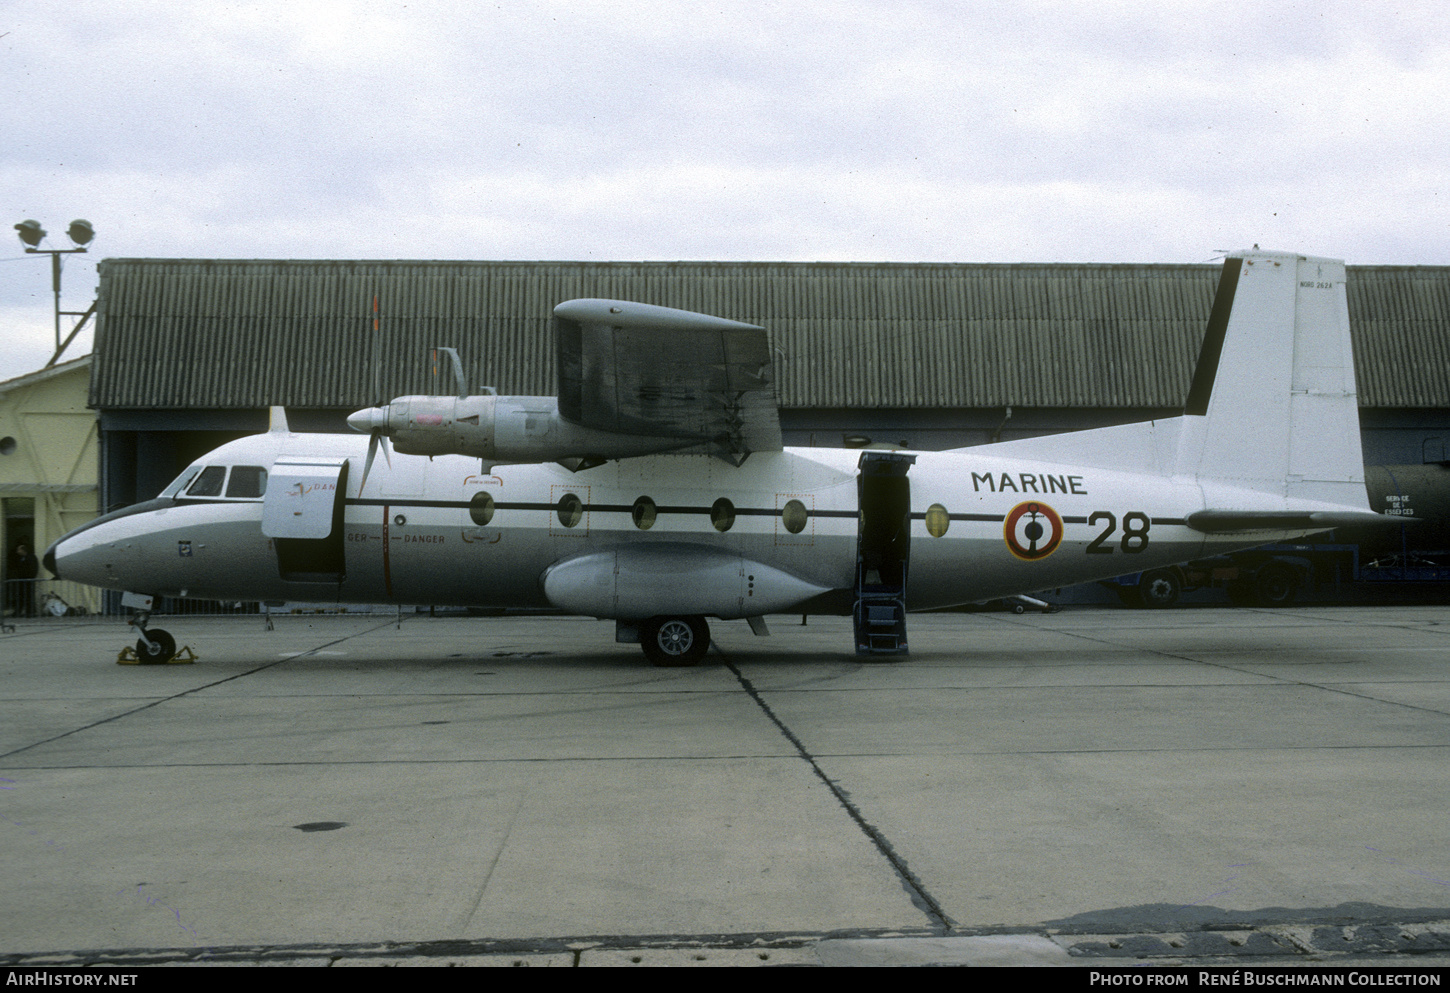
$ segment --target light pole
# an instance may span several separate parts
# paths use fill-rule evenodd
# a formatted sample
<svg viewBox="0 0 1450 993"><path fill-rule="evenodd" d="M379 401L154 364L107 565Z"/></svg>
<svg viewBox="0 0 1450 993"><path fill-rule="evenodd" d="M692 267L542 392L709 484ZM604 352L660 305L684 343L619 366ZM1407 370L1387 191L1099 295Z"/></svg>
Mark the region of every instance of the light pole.
<svg viewBox="0 0 1450 993"><path fill-rule="evenodd" d="M31 219L13 225L28 254L46 254L51 256L54 302L55 351L47 367L55 363L64 349L76 335L94 310L94 305L86 312L69 312L60 310L61 274L61 256L67 254L85 253L95 234L92 224L82 218L71 222L67 231L68 236L76 247L69 249L42 249L38 247L47 234L38 221ZM83 317L62 346L60 335L60 319L62 315Z"/></svg>

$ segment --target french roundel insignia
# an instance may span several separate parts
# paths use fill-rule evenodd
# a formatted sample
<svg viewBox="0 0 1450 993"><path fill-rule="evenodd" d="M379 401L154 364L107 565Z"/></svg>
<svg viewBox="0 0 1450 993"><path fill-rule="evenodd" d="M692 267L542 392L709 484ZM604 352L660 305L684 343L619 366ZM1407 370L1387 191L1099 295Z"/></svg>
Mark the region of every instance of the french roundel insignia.
<svg viewBox="0 0 1450 993"><path fill-rule="evenodd" d="M1038 501L1028 501L1015 506L1005 519L1004 528L1004 538L1009 549L1015 557L1028 561L1040 560L1051 554L1059 545L1063 536L1063 521L1055 510L1046 504Z"/></svg>

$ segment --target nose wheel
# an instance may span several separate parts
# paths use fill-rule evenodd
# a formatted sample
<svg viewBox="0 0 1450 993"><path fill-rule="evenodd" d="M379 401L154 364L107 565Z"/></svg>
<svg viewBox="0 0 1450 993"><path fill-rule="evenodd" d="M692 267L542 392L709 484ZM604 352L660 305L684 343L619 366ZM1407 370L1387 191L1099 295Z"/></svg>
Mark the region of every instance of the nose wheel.
<svg viewBox="0 0 1450 993"><path fill-rule="evenodd" d="M166 663L176 654L176 643L174 637L164 630L156 629L142 632L142 637L136 641L136 654L140 663Z"/></svg>
<svg viewBox="0 0 1450 993"><path fill-rule="evenodd" d="M135 664L158 664L171 662L177 655L177 648L175 640L168 632L160 629L148 629L150 610L142 610L137 613L130 623L136 628L140 636L136 642L134 659L128 658L124 649L117 662Z"/></svg>

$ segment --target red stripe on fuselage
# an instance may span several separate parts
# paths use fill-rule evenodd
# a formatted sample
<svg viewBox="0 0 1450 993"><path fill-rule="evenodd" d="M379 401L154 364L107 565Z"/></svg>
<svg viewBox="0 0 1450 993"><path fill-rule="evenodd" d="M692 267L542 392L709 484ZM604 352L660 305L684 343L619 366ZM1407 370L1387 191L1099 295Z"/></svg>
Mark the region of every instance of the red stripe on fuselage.
<svg viewBox="0 0 1450 993"><path fill-rule="evenodd" d="M390 542L389 521L390 507L384 503L383 508L382 534L383 544L382 555L383 573L386 595L389 600L393 599L393 594L390 569Z"/></svg>

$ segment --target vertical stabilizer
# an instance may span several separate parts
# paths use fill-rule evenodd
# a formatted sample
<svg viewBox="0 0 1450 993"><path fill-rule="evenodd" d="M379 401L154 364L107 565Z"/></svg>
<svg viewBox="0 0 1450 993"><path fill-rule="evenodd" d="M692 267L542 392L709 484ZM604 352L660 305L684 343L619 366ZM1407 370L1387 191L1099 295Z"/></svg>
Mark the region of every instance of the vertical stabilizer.
<svg viewBox="0 0 1450 993"><path fill-rule="evenodd" d="M1208 506L1296 509L1318 504L1367 509L1343 261L1256 250L1227 257L1185 411L1187 416L1178 472L1199 479Z"/></svg>

